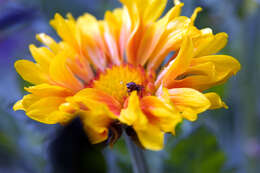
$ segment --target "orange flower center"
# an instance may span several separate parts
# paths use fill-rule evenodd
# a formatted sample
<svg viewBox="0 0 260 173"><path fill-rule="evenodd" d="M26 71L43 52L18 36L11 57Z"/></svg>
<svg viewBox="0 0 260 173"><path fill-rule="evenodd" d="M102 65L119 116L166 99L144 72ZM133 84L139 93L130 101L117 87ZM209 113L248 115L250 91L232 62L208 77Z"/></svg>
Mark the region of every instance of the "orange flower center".
<svg viewBox="0 0 260 173"><path fill-rule="evenodd" d="M132 90L136 90L142 94L142 95L146 95L152 91L153 87L153 82L152 77L149 76L142 67L134 67L130 65L122 65L120 66L113 66L112 68L108 68L104 73L101 73L98 79L93 81L93 88L95 88L103 91L112 96L116 99L121 103L123 103L125 99L129 96L129 94Z"/></svg>

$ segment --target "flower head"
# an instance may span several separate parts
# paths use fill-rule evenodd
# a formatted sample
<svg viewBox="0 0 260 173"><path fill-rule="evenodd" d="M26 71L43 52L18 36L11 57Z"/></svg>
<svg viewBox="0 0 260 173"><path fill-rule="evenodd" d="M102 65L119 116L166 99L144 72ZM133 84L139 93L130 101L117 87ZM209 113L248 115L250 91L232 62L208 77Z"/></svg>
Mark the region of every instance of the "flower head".
<svg viewBox="0 0 260 173"><path fill-rule="evenodd" d="M214 55L227 44L227 33L214 34L210 28L199 29L194 26L194 21L201 8L197 8L190 18L180 15L183 4L179 0L175 0L175 6L161 17L163 11L168 0L121 0L123 7L105 13L104 20L98 20L90 14L85 14L75 20L69 13L65 19L57 13L50 23L61 38L61 42L56 42L50 37L44 34L39 34L35 37L47 47L36 47L30 44L30 51L36 62L25 60L18 60L15 64L16 69L23 79L34 85L24 89L30 93L14 105L14 110L24 110L29 117L40 122L50 124L60 123L65 124L76 116L80 116L87 134L93 144L111 140L111 135L116 140L120 135L119 131L128 128L132 129L143 147L154 150L162 149L164 134L169 133L175 134L176 125L186 119L190 121L195 121L198 114L210 109L215 109L227 106L216 93L201 93L205 90L223 83L240 69L240 63L231 56L223 55ZM165 62L166 57L173 51L175 52L169 61Z"/></svg>

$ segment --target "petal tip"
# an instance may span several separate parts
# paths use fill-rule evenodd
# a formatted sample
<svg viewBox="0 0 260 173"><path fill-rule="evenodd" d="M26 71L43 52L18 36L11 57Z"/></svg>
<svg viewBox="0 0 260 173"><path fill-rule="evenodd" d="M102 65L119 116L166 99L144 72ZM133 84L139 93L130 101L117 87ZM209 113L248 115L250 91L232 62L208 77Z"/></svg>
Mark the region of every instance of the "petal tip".
<svg viewBox="0 0 260 173"><path fill-rule="evenodd" d="M22 100L20 100L16 102L13 106L13 110L16 111L20 110L24 110L23 103L22 105Z"/></svg>
<svg viewBox="0 0 260 173"><path fill-rule="evenodd" d="M176 5L183 4L180 0L174 0L174 5Z"/></svg>
<svg viewBox="0 0 260 173"><path fill-rule="evenodd" d="M229 106L227 105L223 102L223 106L225 109L229 109Z"/></svg>

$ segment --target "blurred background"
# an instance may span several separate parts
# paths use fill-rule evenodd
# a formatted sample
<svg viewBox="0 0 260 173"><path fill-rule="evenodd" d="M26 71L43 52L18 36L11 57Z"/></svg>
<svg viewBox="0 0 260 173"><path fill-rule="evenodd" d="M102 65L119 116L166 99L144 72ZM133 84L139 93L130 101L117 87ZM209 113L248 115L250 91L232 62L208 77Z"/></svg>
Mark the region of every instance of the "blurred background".
<svg viewBox="0 0 260 173"><path fill-rule="evenodd" d="M227 32L229 36L229 43L222 52L237 58L242 65L242 70L226 84L212 89L221 95L230 108L226 110L209 111L201 115L198 122L193 123L185 122L177 129L177 137L167 136L165 149L158 152L146 151L145 153L150 172L156 173L260 173L260 77L260 0L182 0L185 4L182 15L190 16L196 6L202 6L204 10L199 15L196 24L199 28L209 27L213 28L215 33L220 32ZM30 119L22 112L13 112L12 105L25 94L23 87L27 85L16 73L13 65L16 60L23 58L31 58L28 48L29 43L40 44L35 41L35 34L44 32L58 39L54 31L49 25L49 21L57 11L63 15L70 11L75 18L87 11L101 20L105 10L110 10L121 5L115 0L0 0L0 173L43 173L76 172L73 167L83 166L100 168L94 172L121 173L132 172L130 159L123 140L119 140L112 149L108 147L101 150L99 146L92 149L84 138L80 125L77 121L68 128L76 129L76 133L69 133L74 130L64 129L58 125L46 125L38 123ZM168 1L168 9L173 6L172 1ZM81 168L87 172L88 168ZM79 157L83 158L78 162Z"/></svg>

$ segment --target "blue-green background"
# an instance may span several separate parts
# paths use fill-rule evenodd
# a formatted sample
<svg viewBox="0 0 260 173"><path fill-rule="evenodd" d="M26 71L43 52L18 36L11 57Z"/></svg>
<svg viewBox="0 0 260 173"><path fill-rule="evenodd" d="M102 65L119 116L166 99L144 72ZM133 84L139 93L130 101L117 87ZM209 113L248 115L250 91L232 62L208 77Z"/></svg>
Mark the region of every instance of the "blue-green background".
<svg viewBox="0 0 260 173"><path fill-rule="evenodd" d="M158 152L146 151L146 157L151 173L251 173L256 173L260 172L260 86L260 0L185 0L183 15L190 16L195 6L202 6L204 10L197 19L196 24L199 28L208 27L213 28L215 32L227 32L229 36L229 43L222 52L236 57L242 63L242 70L224 85L214 88L223 98L230 108L226 110L209 111L201 115L198 121L194 123L185 122L178 128L176 138L167 134L165 149ZM0 0L0 173L40 173L59 172L53 168L54 163L49 156L49 146L60 127L59 125L46 125L38 123L30 119L22 112L13 112L12 107L13 103L22 97L24 93L23 88L25 84L18 76L13 66L15 61L22 58L31 58L28 48L29 43L40 44L35 41L35 33L45 32L54 37L58 38L54 31L48 24L53 15L58 12L64 15L69 11L76 17L86 12L93 14L101 20L105 10L121 6L116 0ZM112 148L101 150L106 162L99 162L99 157L89 156L88 162L97 167L101 167L109 173L131 172L130 158L122 139ZM173 3L169 1L168 8L172 7Z"/></svg>

